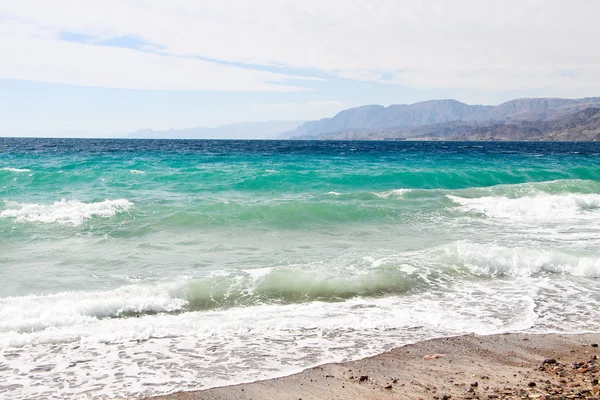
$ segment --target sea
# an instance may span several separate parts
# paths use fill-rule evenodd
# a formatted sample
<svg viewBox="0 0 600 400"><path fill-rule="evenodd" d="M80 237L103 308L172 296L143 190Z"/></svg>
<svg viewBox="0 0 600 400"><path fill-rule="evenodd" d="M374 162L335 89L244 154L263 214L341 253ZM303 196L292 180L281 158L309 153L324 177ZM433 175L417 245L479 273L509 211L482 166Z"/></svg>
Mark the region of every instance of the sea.
<svg viewBox="0 0 600 400"><path fill-rule="evenodd" d="M7 399L114 399L201 389L286 375L324 363L358 359L426 339L474 333L483 335L510 332L600 332L600 143L421 142L133 140L0 138L0 397Z"/></svg>

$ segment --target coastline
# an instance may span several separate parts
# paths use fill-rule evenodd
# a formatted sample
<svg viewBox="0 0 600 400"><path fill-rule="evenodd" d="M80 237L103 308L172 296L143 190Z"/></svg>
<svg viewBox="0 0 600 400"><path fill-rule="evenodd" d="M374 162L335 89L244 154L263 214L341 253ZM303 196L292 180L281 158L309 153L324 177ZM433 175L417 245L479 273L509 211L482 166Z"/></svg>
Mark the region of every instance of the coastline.
<svg viewBox="0 0 600 400"><path fill-rule="evenodd" d="M469 335L428 340L396 348L388 352L356 361L328 364L311 368L293 375L261 381L190 392L179 392L168 395L142 398L146 400L151 400L294 399L433 399L437 400L460 399L494 399L531 398L566 399L587 398L600 399L600 387L597 380L600 375L600 351L597 345L600 341L600 333L582 334L505 334L485 336Z"/></svg>

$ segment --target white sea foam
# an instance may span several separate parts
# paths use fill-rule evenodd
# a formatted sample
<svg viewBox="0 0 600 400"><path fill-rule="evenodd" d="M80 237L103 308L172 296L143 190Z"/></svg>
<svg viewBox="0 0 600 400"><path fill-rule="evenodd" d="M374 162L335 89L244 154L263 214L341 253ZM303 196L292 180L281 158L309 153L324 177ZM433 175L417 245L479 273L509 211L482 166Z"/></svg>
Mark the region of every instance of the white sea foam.
<svg viewBox="0 0 600 400"><path fill-rule="evenodd" d="M374 194L378 197L382 198L397 197L401 197L406 193L411 191L411 189L395 189L386 191L378 192L374 192Z"/></svg>
<svg viewBox="0 0 600 400"><path fill-rule="evenodd" d="M500 246L462 242L444 247L405 254L387 254L383 259L374 255L355 259L367 271L377 267L388 270L405 258L417 267L425 260L438 260L440 266L458 264L487 279L456 279L432 281L426 291L416 290L397 296L352 299L330 303L316 301L288 304L263 304L189 312L187 300L195 278L183 278L170 282L138 283L107 291L71 292L47 295L0 298L0 353L10 373L0 372L0 385L9 382L23 386L11 393L13 399L40 398L76 398L84 394L97 397L129 397L161 394L183 389L198 389L289 374L317 364L365 357L399 345L429 338L467 333L485 334L525 330L541 331L566 329L573 331L589 329L600 317L600 307L592 281L589 289L557 276L535 276L534 270L550 266L527 256L528 249L511 250ZM258 284L273 274L276 269L266 267L239 271ZM213 284L219 286L232 272L224 270L210 274ZM488 279L499 274L512 275L515 279ZM573 268L576 264L575 257L562 263ZM39 386L29 385L33 373ZM358 265L351 265L346 273L354 273ZM594 260L591 254L580 259Z"/></svg>
<svg viewBox="0 0 600 400"><path fill-rule="evenodd" d="M18 333L43 331L45 329L85 324L98 319L121 317L126 315L159 312L169 312L181 310L188 302L184 299L173 294L181 290L182 282L159 285L131 285L104 292L68 292L42 296L33 295L21 297L0 298L0 332L13 332Z"/></svg>
<svg viewBox="0 0 600 400"><path fill-rule="evenodd" d="M120 212L128 211L134 204L126 199L108 200L91 203L84 203L77 200L63 200L47 205L32 203L22 203L11 201L5 201L5 205L4 209L0 210L0 217L11 218L18 222L31 222L54 223L75 225L79 225L89 218L96 217L106 218L111 217Z"/></svg>
<svg viewBox="0 0 600 400"><path fill-rule="evenodd" d="M132 169L132 170L129 171L130 173L135 174L144 174L147 172L145 171L144 171Z"/></svg>
<svg viewBox="0 0 600 400"><path fill-rule="evenodd" d="M13 393L13 399L48 397L46 391L58 398L74 398L91 389L94 396L129 397L136 395L166 393L184 388L197 389L276 376L297 371L323 362L347 360L372 355L398 345L428 338L469 332L486 333L529 328L535 319L531 297L528 293L506 296L502 302L477 299L474 288L468 284L436 296L415 295L374 299L356 299L335 303L316 302L282 305L267 305L175 314L144 315L138 318L79 318L82 309L88 310L99 307L69 307L65 305L69 296L75 305L90 295L78 293L64 294L60 302L47 304L57 297L47 296L13 298L0 309L10 306L14 313L25 312L41 301L39 311L46 305L46 312L39 314L44 318L64 318L69 312L76 315L69 323L48 325L45 329L17 332L6 326L0 332L0 351L12 356L4 358L11 372L9 376L0 372L0 383L9 379L14 384L25 384ZM96 293L96 299L104 298L105 303L110 304L112 292ZM26 385L32 373L36 375L37 386ZM515 287L507 285L496 290L516 291ZM53 344L62 343L58 351L51 351ZM27 346L27 352L17 352L19 346ZM38 366L49 366L47 371L39 370Z"/></svg>
<svg viewBox="0 0 600 400"><path fill-rule="evenodd" d="M508 247L491 244L482 244L465 241L460 241L451 245L445 246L444 251L451 261L465 267L473 274L493 277L498 276L529 277L543 272L565 274L575 276L600 277L600 256L596 254L585 253L579 254L563 251L521 247Z"/></svg>
<svg viewBox="0 0 600 400"><path fill-rule="evenodd" d="M496 196L473 198L467 198L450 195L446 196L456 203L460 204L462 210L469 212L479 212L491 218L504 219L517 221L528 220L538 221L549 220L561 220L588 215L592 211L600 207L600 194L561 194L553 195L541 193L536 195L517 198L512 198L501 196Z"/></svg>
<svg viewBox="0 0 600 400"><path fill-rule="evenodd" d="M2 167L4 168L0 168L0 170L5 171L17 173L22 173L31 172L31 170L30 169L26 169L7 167Z"/></svg>

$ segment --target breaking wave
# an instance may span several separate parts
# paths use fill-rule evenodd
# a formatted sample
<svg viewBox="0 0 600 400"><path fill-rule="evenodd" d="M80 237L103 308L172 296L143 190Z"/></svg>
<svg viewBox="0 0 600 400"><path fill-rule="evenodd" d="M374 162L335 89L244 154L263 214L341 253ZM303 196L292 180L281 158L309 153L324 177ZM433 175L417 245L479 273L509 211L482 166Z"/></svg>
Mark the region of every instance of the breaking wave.
<svg viewBox="0 0 600 400"><path fill-rule="evenodd" d="M32 203L22 203L11 201L5 201L5 207L0 210L0 217L13 219L17 222L30 222L53 223L72 225L76 226L81 224L86 220L95 217L106 218L111 217L120 212L125 212L132 208L134 204L126 199L110 200L106 200L99 202L86 203L75 200L64 200L47 205Z"/></svg>
<svg viewBox="0 0 600 400"><path fill-rule="evenodd" d="M22 173L31 172L31 170L30 169L20 168L6 167L2 167L4 168L0 168L0 171L4 171L18 173Z"/></svg>
<svg viewBox="0 0 600 400"><path fill-rule="evenodd" d="M600 208L600 194L567 193L563 194L554 194L540 193L518 198L510 198L506 196L492 196L476 198L467 198L451 195L446 196L452 201L459 204L462 211L480 213L491 218L515 220L561 220L584 216Z"/></svg>

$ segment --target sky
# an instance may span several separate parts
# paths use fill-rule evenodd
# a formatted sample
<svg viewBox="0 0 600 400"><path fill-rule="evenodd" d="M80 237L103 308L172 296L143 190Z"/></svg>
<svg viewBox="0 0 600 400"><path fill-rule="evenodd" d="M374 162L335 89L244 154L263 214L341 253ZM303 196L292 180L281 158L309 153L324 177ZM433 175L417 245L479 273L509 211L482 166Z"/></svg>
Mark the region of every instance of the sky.
<svg viewBox="0 0 600 400"><path fill-rule="evenodd" d="M600 0L179 0L0 0L0 136L43 135L82 136L150 129L161 130L268 120L310 120L331 116L344 109L365 104L401 104L433 99L453 98L471 104L497 104L517 97L554 97L575 98L600 95L600 37L597 26L600 15Z"/></svg>

